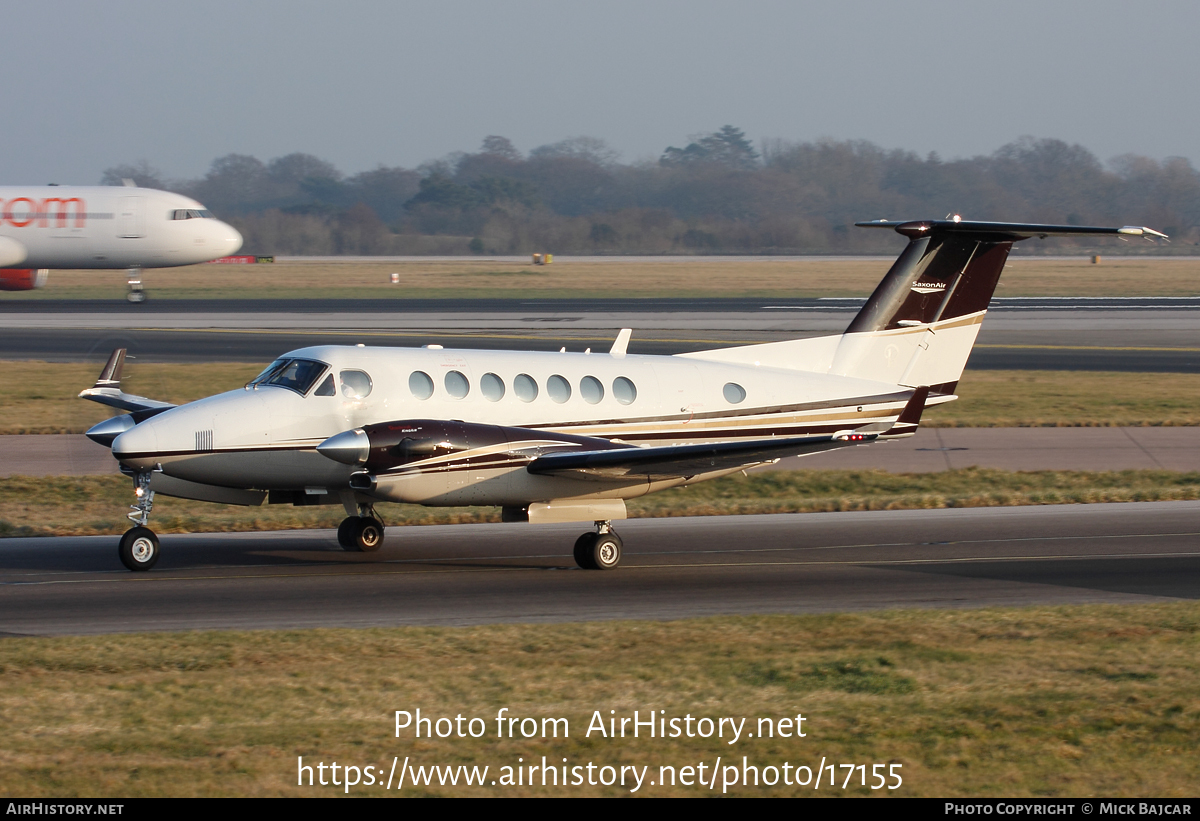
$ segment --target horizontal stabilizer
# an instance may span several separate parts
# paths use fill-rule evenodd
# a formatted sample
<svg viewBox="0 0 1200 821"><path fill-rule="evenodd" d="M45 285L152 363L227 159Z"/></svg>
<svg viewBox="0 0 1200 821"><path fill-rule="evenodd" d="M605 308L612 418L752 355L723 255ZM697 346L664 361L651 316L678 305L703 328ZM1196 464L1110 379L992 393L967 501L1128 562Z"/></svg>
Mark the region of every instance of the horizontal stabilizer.
<svg viewBox="0 0 1200 821"><path fill-rule="evenodd" d="M787 456L805 455L864 443L877 439L879 434L848 431L830 435L769 439L739 442L710 443L654 447L637 447L542 455L525 468L532 474L570 476L578 478L615 479L646 476L651 479L684 478L724 470L732 470L771 462Z"/></svg>
<svg viewBox="0 0 1200 821"><path fill-rule="evenodd" d="M93 387L82 391L78 397L129 412L152 410L163 410L175 407L173 404L125 393L120 388L121 375L127 352L125 348L117 348L110 356Z"/></svg>
<svg viewBox="0 0 1200 821"><path fill-rule="evenodd" d="M876 220L854 223L858 227L871 227L892 228L901 234L913 238L941 233L948 234L964 234L986 237L991 241L1028 239L1033 237L1044 238L1052 236L1064 237L1086 235L1110 235L1122 237L1136 236L1151 239L1167 239L1167 235L1149 228L1140 226L1102 227L951 220Z"/></svg>

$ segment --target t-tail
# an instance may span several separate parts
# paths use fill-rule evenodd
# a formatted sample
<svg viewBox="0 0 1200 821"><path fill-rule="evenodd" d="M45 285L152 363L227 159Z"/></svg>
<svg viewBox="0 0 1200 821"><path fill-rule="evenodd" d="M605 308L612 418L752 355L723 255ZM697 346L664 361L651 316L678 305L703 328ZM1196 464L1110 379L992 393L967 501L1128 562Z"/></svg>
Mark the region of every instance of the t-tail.
<svg viewBox="0 0 1200 821"><path fill-rule="evenodd" d="M1034 237L1096 235L1166 239L1166 235L1145 227L1115 228L944 220L861 222L857 226L892 228L910 241L844 334L684 355L722 361L747 362L861 378L909 387L928 386L934 394L952 394L961 376L1013 243Z"/></svg>

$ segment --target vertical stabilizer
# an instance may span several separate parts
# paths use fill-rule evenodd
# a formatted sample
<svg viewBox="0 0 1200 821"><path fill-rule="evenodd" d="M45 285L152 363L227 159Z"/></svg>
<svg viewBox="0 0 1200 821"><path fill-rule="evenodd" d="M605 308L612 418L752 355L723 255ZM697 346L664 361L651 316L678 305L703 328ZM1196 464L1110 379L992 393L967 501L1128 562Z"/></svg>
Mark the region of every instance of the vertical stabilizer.
<svg viewBox="0 0 1200 821"><path fill-rule="evenodd" d="M935 392L951 393L962 373L1012 245L1012 240L980 236L933 233L914 236L848 328L837 347L829 372L908 386L929 385Z"/></svg>

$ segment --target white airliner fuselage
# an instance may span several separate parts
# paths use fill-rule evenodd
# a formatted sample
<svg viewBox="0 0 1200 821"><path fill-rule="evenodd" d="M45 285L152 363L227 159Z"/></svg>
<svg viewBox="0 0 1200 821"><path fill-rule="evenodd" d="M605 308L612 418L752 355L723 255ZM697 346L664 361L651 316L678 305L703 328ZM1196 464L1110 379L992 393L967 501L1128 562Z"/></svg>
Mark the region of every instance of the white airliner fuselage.
<svg viewBox="0 0 1200 821"><path fill-rule="evenodd" d="M204 262L234 253L243 242L237 229L213 217L203 205L183 195L158 190L115 186L0 186L0 269L136 269L173 267Z"/></svg>

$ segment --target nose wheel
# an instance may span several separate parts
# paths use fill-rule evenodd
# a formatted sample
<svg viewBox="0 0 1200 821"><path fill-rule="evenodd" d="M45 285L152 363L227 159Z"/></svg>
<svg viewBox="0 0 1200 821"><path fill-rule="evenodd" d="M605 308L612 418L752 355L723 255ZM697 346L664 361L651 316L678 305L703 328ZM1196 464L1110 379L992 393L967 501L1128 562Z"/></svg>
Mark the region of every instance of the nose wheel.
<svg viewBox="0 0 1200 821"><path fill-rule="evenodd" d="M126 532L122 537L119 544L119 556L123 565L131 571L147 571L155 565L160 555L160 548L158 538L148 527L136 526Z"/></svg>
<svg viewBox="0 0 1200 821"><path fill-rule="evenodd" d="M119 543L118 552L121 563L128 569L136 572L149 570L157 563L160 553L159 540L152 530L147 527L149 517L152 510L155 492L149 488L152 472L142 471L134 475L134 481L136 502L127 516L136 525L124 533Z"/></svg>
<svg viewBox="0 0 1200 821"><path fill-rule="evenodd" d="M597 531L582 534L576 541L574 548L574 558L579 568L594 570L613 570L620 564L623 542L616 532L612 530L610 522L596 522Z"/></svg>

